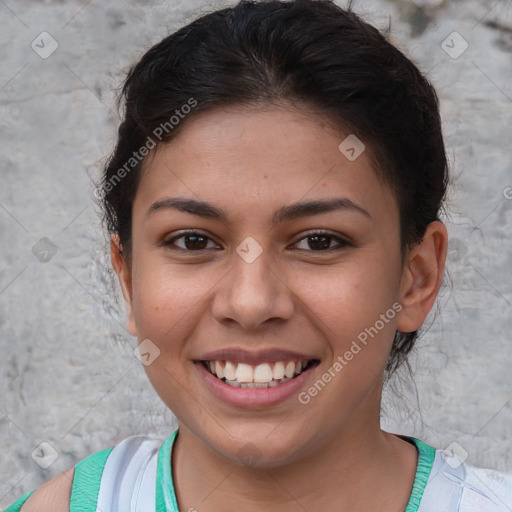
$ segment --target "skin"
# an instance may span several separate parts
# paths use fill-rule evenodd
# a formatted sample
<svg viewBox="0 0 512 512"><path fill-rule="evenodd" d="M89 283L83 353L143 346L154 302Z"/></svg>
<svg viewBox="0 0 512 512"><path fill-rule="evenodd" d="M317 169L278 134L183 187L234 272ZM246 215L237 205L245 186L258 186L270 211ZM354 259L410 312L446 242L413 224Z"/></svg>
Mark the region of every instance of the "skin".
<svg viewBox="0 0 512 512"><path fill-rule="evenodd" d="M180 432L173 451L173 474L180 510L217 511L225 510L264 511L283 506L286 511L320 510L341 512L370 510L395 512L405 509L413 485L418 455L415 446L380 429L380 406L383 374L396 329L409 333L421 327L436 298L442 279L447 247L447 230L441 222L430 223L422 243L410 249L401 265L398 206L392 191L380 181L370 164L369 146L355 161L349 161L337 148L347 135L313 114L283 106L270 109L217 109L190 118L177 139L158 148L147 158L133 207L132 250L128 260L114 234L111 243L112 259L126 303L129 330L140 342L149 338L161 353L145 370L156 392L179 419ZM311 354L320 361L301 390L306 390L349 349L354 339L397 302L403 309L305 406L295 396L275 406L255 409L230 406L215 397L201 379L193 361L209 350L238 347L248 350L282 348ZM273 212L296 201L347 197L370 213L370 217L348 209L299 218L272 226ZM229 219L222 221L162 208L146 216L151 204L167 196L200 199L226 211ZM200 251L184 238L174 241L182 250L164 244L184 229L194 229L208 237ZM235 250L250 235L263 249L257 260L247 263ZM319 229L330 231L330 251L322 250L307 240ZM257 456L248 467L239 455L248 449L248 439ZM337 236L351 244L339 246Z"/></svg>

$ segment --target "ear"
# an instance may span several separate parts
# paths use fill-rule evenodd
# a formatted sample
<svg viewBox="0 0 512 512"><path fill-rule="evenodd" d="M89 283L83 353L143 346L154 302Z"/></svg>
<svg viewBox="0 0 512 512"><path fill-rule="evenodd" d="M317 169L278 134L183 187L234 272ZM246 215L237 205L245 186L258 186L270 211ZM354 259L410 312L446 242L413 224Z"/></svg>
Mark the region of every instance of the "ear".
<svg viewBox="0 0 512 512"><path fill-rule="evenodd" d="M113 267L117 274L124 299L127 316L127 326L128 330L133 336L137 336L132 304L132 289L131 270L123 255L122 250L118 234L115 234L111 236L110 246L111 250L111 260Z"/></svg>
<svg viewBox="0 0 512 512"><path fill-rule="evenodd" d="M421 242L409 250L404 265L400 287L400 295L399 299L402 309L397 316L397 329L402 332L413 332L420 328L432 307L438 294L442 281L447 251L448 237L447 229L441 221L435 221L430 223Z"/></svg>

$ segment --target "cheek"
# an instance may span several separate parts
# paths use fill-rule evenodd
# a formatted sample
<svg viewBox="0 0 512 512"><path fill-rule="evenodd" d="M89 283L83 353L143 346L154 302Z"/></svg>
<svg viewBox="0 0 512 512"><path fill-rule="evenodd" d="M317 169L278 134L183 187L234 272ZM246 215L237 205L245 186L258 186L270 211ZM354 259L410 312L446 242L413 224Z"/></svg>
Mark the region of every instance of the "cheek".
<svg viewBox="0 0 512 512"><path fill-rule="evenodd" d="M374 325L377 320L391 308L398 294L399 267L391 261L386 263L369 252L365 255L361 252L360 257L352 260L350 264L340 265L330 268L323 266L310 267L307 273L297 272L293 279L296 292L311 314L325 326L327 335L335 336L343 344L348 338L353 339L366 328ZM383 331L395 331L388 323ZM392 311L388 316L394 316Z"/></svg>
<svg viewBox="0 0 512 512"><path fill-rule="evenodd" d="M167 349L174 345L170 341L174 340L178 341L186 335L187 327L194 323L200 311L201 299L213 284L212 273L199 271L197 266L189 265L178 266L165 263L154 258L145 257L136 262L138 271L133 280L133 311L138 331L139 337L149 338L163 348Z"/></svg>

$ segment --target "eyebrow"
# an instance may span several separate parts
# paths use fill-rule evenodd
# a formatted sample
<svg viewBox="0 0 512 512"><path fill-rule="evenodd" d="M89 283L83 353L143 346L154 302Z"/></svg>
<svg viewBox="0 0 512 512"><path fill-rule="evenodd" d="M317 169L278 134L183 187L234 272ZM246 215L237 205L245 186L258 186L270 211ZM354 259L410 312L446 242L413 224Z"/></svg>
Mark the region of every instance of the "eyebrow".
<svg viewBox="0 0 512 512"><path fill-rule="evenodd" d="M340 210L353 211L357 212L371 219L370 213L362 207L350 199L346 198L334 198L326 200L315 200L303 202L298 202L288 205L282 207L274 213L272 220L273 225L303 217L327 213ZM146 218L158 211L166 209L172 209L191 214L207 218L228 222L228 216L225 211L209 203L195 199L166 197L158 200L151 205L145 215Z"/></svg>

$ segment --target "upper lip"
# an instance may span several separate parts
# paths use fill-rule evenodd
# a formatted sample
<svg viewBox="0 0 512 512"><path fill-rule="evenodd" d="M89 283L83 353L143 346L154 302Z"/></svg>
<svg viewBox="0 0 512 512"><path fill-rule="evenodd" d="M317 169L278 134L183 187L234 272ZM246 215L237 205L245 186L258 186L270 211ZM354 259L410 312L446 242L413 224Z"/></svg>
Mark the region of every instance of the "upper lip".
<svg viewBox="0 0 512 512"><path fill-rule="evenodd" d="M255 365L267 362L290 361L307 361L319 358L314 356L298 352L281 349L268 349L253 351L249 351L242 349L230 348L220 349L203 354L196 358L197 361L216 361L225 360L234 362L238 362Z"/></svg>

